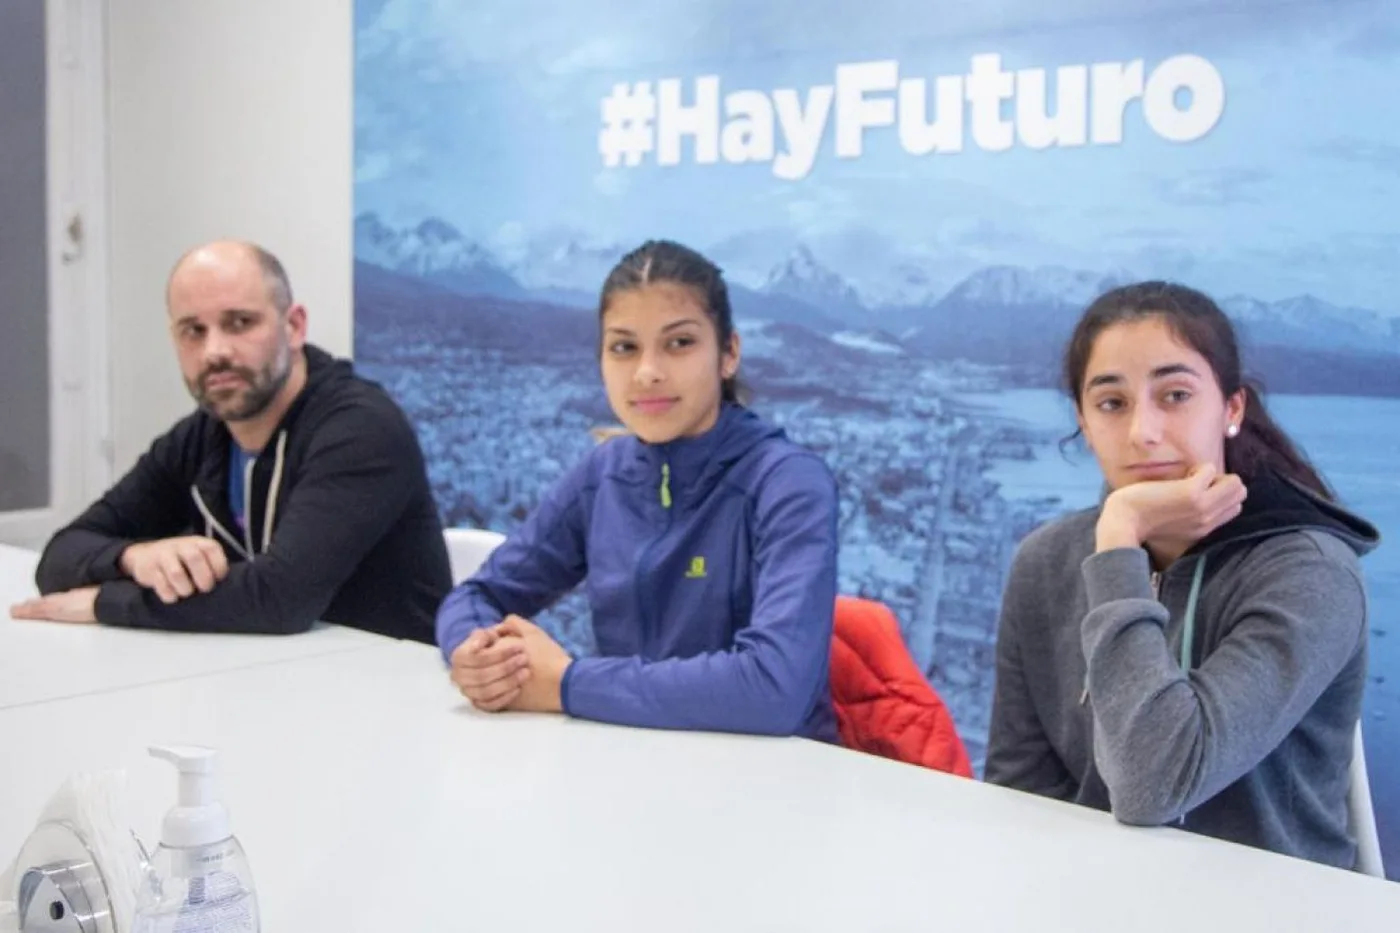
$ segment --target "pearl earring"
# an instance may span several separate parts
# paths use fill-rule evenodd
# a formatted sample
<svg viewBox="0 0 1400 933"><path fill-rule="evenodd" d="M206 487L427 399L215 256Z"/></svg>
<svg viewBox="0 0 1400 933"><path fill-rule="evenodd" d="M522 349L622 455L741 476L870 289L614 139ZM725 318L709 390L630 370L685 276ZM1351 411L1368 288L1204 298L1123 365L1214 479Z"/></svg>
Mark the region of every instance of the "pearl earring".
<svg viewBox="0 0 1400 933"><path fill-rule="evenodd" d="M1235 438L1239 433L1240 428L1238 424L1233 424L1233 423L1228 426L1226 434L1230 438Z"/></svg>

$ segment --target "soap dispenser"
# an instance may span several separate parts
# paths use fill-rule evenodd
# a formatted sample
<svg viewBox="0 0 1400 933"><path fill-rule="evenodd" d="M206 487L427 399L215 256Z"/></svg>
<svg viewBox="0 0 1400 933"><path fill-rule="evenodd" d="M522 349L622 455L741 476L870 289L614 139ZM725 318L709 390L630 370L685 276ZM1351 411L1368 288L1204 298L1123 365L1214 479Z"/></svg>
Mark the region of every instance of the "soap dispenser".
<svg viewBox="0 0 1400 933"><path fill-rule="evenodd" d="M213 785L217 760L214 750L197 746L151 747L150 754L174 765L179 775L177 804L164 816L159 847L153 855L137 903L134 933L259 933L259 922L256 896L244 850L232 833L227 812L215 795Z"/></svg>

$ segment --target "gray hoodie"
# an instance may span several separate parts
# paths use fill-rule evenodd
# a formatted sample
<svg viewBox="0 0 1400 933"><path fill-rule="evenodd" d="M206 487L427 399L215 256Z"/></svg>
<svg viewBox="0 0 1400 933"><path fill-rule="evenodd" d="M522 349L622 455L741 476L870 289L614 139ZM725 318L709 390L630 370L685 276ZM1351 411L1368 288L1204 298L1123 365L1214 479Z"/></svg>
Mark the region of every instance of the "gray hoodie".
<svg viewBox="0 0 1400 933"><path fill-rule="evenodd" d="M1251 480L1242 514L1195 545L1158 577L1144 548L1094 551L1098 507L1070 515L1032 532L1017 551L1002 606L997 647L997 675L985 777L989 782L1111 811L1124 824L1175 824L1196 832L1340 867L1354 868L1358 851L1347 820L1348 771L1366 675L1367 602L1358 560L1380 540L1373 526L1284 479L1268 475Z"/></svg>

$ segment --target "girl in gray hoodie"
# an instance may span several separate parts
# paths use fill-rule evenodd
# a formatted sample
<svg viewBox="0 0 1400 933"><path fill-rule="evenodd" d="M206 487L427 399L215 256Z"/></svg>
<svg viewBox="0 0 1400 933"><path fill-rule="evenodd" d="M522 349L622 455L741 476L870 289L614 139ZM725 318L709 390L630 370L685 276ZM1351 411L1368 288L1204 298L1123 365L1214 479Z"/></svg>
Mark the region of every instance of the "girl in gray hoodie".
<svg viewBox="0 0 1400 933"><path fill-rule="evenodd" d="M1358 559L1379 543L1375 527L1342 509L1316 470L1269 416L1257 389L1242 379L1237 341L1228 319L1208 296L1180 285L1147 281L1104 293L1082 315L1065 355L1065 386L1076 404L1079 430L1105 476L1108 492L1097 507L1066 516L1029 534L1017 552L1003 599L998 635L996 684L985 777L994 783L1112 811L1121 822L1142 825L1175 824L1192 831L1341 867L1354 868L1358 849L1348 826L1349 767L1366 674L1367 601Z"/></svg>

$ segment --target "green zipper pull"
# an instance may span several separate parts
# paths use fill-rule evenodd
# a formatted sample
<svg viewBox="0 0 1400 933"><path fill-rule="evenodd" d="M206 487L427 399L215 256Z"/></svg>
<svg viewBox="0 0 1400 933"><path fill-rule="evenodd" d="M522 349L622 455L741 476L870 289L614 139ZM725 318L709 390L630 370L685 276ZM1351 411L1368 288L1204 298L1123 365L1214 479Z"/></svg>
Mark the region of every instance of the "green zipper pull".
<svg viewBox="0 0 1400 933"><path fill-rule="evenodd" d="M669 509L673 503L669 486L670 471L668 463L663 463L662 470L662 479L660 489L660 499L663 507Z"/></svg>

